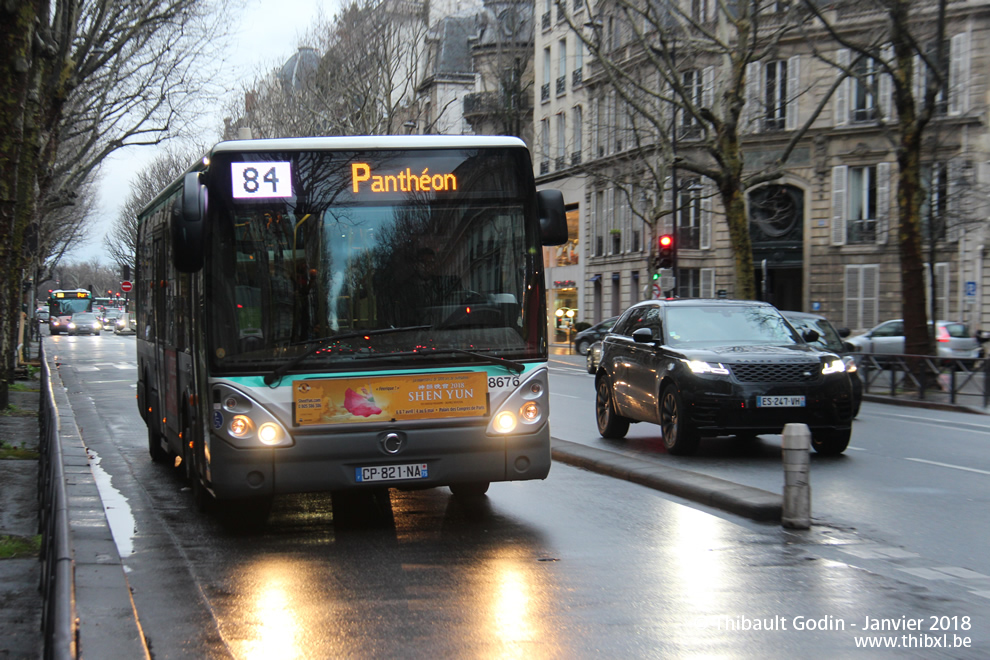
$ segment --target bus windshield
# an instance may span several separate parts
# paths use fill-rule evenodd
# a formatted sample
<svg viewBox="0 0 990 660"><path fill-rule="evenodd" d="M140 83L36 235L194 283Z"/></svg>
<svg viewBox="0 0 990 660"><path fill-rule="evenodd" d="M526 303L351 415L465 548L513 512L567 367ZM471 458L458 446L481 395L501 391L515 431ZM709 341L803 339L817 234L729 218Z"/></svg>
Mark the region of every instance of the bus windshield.
<svg viewBox="0 0 990 660"><path fill-rule="evenodd" d="M210 254L206 260L207 328L213 365L218 371L270 369L280 361L299 359L295 369L328 371L451 359L451 350L507 359L537 358L546 353L546 330L540 320L542 265L534 200L520 192L534 189L526 151L519 149L216 154L210 166L217 176L211 190ZM264 197L249 196L260 189Z"/></svg>

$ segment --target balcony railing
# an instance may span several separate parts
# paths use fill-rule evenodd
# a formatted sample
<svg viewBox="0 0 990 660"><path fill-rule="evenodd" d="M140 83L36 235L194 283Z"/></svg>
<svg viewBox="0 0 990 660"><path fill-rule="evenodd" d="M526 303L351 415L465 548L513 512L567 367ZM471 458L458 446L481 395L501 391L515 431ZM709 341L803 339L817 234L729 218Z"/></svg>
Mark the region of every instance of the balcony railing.
<svg viewBox="0 0 990 660"><path fill-rule="evenodd" d="M572 76L572 87L580 86L583 82L583 70L579 67L573 71Z"/></svg>
<svg viewBox="0 0 990 660"><path fill-rule="evenodd" d="M551 84L547 83L541 86L541 101L548 101L550 97L550 85Z"/></svg>
<svg viewBox="0 0 990 660"><path fill-rule="evenodd" d="M574 166L580 165L582 161L582 155L580 151L578 151L571 154L571 165Z"/></svg>
<svg viewBox="0 0 990 660"><path fill-rule="evenodd" d="M556 79L556 94L561 95L566 93L566 76L561 76Z"/></svg>
<svg viewBox="0 0 990 660"><path fill-rule="evenodd" d="M542 15L541 20L541 26L543 30L549 30L551 26L551 14L548 12Z"/></svg>
<svg viewBox="0 0 990 660"><path fill-rule="evenodd" d="M549 160L543 160L540 164L540 173L541 175L549 173Z"/></svg>
<svg viewBox="0 0 990 660"><path fill-rule="evenodd" d="M488 115L494 112L499 108L500 96L497 92L477 92L464 95L464 116Z"/></svg>

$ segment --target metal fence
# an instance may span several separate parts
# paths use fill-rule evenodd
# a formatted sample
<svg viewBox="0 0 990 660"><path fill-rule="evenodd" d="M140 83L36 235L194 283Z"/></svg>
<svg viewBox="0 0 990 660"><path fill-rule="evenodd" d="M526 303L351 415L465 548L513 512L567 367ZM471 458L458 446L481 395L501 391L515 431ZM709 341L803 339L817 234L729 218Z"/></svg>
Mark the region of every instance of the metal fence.
<svg viewBox="0 0 990 660"><path fill-rule="evenodd" d="M39 442L39 530L42 536L40 589L43 597L42 628L45 658L59 660L77 658L78 647L73 555L71 546L65 476L60 445L60 424L49 367L44 354L44 342L38 342L41 370L41 402L39 410L40 437Z"/></svg>
<svg viewBox="0 0 990 660"><path fill-rule="evenodd" d="M907 355L854 354L864 386L864 393L900 398L981 408L987 408L990 402L990 358L970 359Z"/></svg>

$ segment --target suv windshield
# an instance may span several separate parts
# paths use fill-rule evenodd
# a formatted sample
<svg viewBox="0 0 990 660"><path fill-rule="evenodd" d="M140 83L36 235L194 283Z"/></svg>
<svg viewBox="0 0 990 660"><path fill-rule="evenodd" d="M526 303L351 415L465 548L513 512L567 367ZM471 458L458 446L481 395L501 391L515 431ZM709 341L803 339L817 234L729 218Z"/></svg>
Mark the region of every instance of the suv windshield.
<svg viewBox="0 0 990 660"><path fill-rule="evenodd" d="M667 310L665 328L667 343L673 346L688 344L698 346L744 345L761 344L799 344L804 343L774 307L759 305L735 305L671 306Z"/></svg>

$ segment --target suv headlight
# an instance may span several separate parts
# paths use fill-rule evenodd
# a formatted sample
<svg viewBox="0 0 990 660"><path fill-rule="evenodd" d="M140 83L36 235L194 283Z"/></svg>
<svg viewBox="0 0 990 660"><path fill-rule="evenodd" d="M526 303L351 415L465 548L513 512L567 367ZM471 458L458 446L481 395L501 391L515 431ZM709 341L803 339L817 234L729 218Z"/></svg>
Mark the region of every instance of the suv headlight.
<svg viewBox="0 0 990 660"><path fill-rule="evenodd" d="M827 375L835 373L842 373L846 371L846 363L840 358L836 358L834 359L829 359L823 364L822 373L823 375Z"/></svg>
<svg viewBox="0 0 990 660"><path fill-rule="evenodd" d="M721 363L713 363L715 364L697 360L683 360L692 373L699 374L703 374L730 375L730 370Z"/></svg>

